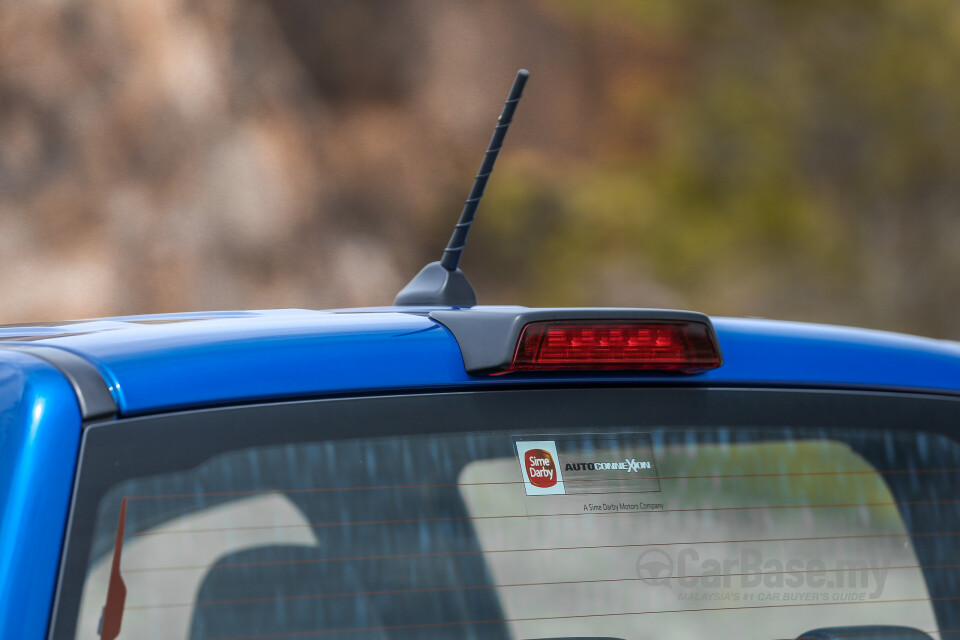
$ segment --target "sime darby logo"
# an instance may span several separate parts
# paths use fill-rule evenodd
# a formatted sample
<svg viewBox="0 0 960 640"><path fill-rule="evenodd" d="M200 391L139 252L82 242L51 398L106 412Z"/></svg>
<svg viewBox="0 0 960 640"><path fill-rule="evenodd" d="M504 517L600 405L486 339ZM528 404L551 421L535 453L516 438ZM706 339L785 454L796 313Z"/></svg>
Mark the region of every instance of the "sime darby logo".
<svg viewBox="0 0 960 640"><path fill-rule="evenodd" d="M531 449L526 452L524 462L528 479L535 487L545 488L554 486L557 482L557 466L550 452L543 449Z"/></svg>
<svg viewBox="0 0 960 640"><path fill-rule="evenodd" d="M561 471L555 441L521 441L516 443L525 489L527 495L552 495L565 493Z"/></svg>

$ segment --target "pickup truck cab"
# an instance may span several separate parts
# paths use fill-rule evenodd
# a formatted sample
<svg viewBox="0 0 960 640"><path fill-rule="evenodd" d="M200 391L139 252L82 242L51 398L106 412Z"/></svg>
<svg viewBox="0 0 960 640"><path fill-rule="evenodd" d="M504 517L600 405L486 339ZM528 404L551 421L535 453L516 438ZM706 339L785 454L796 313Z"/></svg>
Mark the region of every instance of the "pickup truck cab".
<svg viewBox="0 0 960 640"><path fill-rule="evenodd" d="M637 309L395 308L322 312L299 310L147 316L0 329L0 498L2 502L0 629L3 638L151 638L176 639L306 637L710 637L793 638L815 627L902 625L928 633L960 627L957 582L960 450L960 346L953 343L857 329ZM634 325L654 343L707 341L660 357L653 370L592 368L602 341ZM515 366L524 327L565 328L549 338L589 353L570 370Z"/></svg>

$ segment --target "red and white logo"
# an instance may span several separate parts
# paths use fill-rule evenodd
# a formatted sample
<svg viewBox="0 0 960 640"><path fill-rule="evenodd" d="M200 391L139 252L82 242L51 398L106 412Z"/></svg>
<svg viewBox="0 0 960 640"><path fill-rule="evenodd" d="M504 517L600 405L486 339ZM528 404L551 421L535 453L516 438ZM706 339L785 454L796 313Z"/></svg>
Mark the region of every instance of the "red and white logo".
<svg viewBox="0 0 960 640"><path fill-rule="evenodd" d="M565 494L555 442L551 441L525 441L517 443L517 447L524 479L524 483L527 495Z"/></svg>
<svg viewBox="0 0 960 640"><path fill-rule="evenodd" d="M526 469L526 474L530 483L537 487L545 488L554 486L557 482L557 466L551 453L543 449L531 449L526 452L524 462Z"/></svg>

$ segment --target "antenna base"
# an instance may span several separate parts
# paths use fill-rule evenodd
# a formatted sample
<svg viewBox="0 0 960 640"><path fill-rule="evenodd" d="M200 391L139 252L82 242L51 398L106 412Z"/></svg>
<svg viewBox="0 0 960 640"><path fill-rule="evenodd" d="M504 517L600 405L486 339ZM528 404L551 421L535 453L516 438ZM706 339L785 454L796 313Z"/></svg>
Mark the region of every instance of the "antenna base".
<svg viewBox="0 0 960 640"><path fill-rule="evenodd" d="M395 300L395 306L435 306L468 307L475 306L477 301L475 292L464 274L459 268L451 271L443 267L441 263L437 261L428 264L400 291Z"/></svg>

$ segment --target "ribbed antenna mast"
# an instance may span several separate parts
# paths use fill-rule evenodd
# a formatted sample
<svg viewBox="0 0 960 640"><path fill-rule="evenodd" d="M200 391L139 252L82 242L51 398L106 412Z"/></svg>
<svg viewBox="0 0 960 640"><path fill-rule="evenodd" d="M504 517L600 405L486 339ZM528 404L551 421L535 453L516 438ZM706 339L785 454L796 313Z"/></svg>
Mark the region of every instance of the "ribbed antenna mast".
<svg viewBox="0 0 960 640"><path fill-rule="evenodd" d="M394 303L398 306L475 306L477 296L462 271L458 268L468 234L479 204L529 75L528 70L522 69L518 71L480 168L464 206L457 224L440 261L428 264L401 290Z"/></svg>
<svg viewBox="0 0 960 640"><path fill-rule="evenodd" d="M457 270L468 234L479 204L499 153L529 75L526 69L519 70L504 106L493 135L474 183L453 233L440 261L442 266L448 270Z"/></svg>

